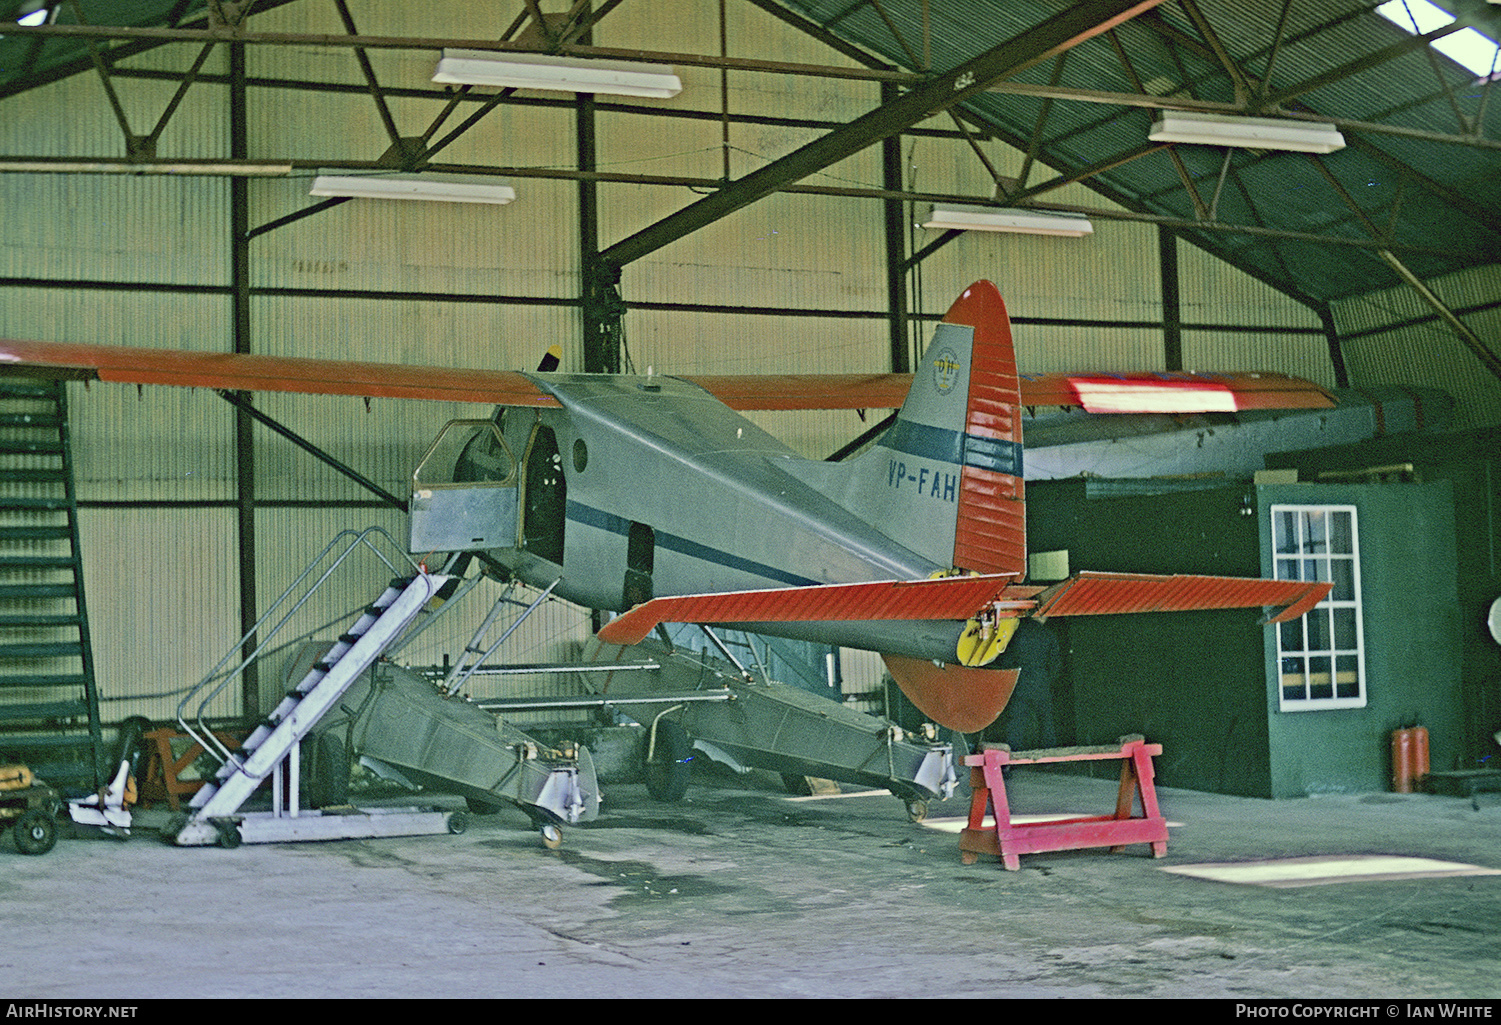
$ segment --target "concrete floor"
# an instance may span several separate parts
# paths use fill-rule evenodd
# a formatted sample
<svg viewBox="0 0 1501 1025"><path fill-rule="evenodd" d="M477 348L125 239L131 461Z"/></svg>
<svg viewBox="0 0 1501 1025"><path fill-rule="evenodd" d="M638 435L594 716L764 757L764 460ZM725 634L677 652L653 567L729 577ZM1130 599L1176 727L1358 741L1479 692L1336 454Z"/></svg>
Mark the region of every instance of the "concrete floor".
<svg viewBox="0 0 1501 1025"><path fill-rule="evenodd" d="M1146 848L1030 855L1014 873L990 859L963 866L954 834L908 822L898 801L886 795L791 801L769 777L697 779L681 805L658 805L637 784L610 787L599 822L567 830L563 849L547 852L519 812L474 819L465 834L217 849L170 847L143 829L129 843L94 837L65 839L46 857L22 857L0 840L0 995L10 998L437 997L964 997L1448 998L1493 1000L1501 996L1501 875L1382 880L1276 889L1169 874L1164 867L1319 855L1401 854L1501 868L1501 795L1482 795L1478 812L1467 798L1381 794L1270 802L1166 790L1159 797L1173 828L1167 858L1154 861ZM1114 781L1017 770L1010 785L1015 812L1104 813L1114 804ZM931 819L965 814L958 799L934 807Z"/></svg>

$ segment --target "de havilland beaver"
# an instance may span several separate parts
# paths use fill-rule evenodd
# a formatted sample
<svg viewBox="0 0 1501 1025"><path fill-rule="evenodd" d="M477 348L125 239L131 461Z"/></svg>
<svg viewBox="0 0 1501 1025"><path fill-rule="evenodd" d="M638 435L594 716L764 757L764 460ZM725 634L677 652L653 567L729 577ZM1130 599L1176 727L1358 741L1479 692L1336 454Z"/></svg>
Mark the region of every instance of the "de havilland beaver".
<svg viewBox="0 0 1501 1025"><path fill-rule="evenodd" d="M910 375L641 376L467 370L57 343L0 341L0 373L212 388L494 402L495 418L475 425L444 466L425 459L412 498L413 552L478 550L519 579L588 608L621 613L598 631L602 643L632 645L665 621L710 624L879 652L902 691L933 721L964 732L979 730L997 718L1015 685L1016 671L992 668L1021 618L1268 606L1274 623L1302 616L1328 593L1328 583L1205 576L1082 572L1049 587L1027 584L1021 412L1027 406L1070 405L1098 412L1193 412L1330 406L1333 400L1310 382L1275 374L1018 374L1006 306L994 284L982 280L965 289L943 318L916 372ZM839 463L805 459L739 414L738 409L897 408L895 420L863 453Z"/></svg>

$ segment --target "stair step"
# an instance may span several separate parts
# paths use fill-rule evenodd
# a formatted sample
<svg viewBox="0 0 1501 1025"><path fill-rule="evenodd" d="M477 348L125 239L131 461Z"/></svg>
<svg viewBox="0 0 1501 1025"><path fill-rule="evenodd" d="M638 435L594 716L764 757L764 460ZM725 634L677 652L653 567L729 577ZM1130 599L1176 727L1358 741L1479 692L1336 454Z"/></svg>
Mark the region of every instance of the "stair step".
<svg viewBox="0 0 1501 1025"><path fill-rule="evenodd" d="M0 659L47 658L82 656L82 643L76 640L69 642L57 642L0 644Z"/></svg>
<svg viewBox="0 0 1501 1025"><path fill-rule="evenodd" d="M51 540L70 539L72 534L71 528L67 524L61 525L9 526L0 527L0 541Z"/></svg>
<svg viewBox="0 0 1501 1025"><path fill-rule="evenodd" d="M14 688L69 687L80 687L86 683L86 678L81 674L24 674L22 675L0 676L0 689Z"/></svg>
<svg viewBox="0 0 1501 1025"><path fill-rule="evenodd" d="M67 481L70 475L67 470L59 468L35 467L33 468L9 469L0 468L0 483L62 483Z"/></svg>
<svg viewBox="0 0 1501 1025"><path fill-rule="evenodd" d="M55 627L78 626L82 624L82 618L75 614L39 614L35 615L19 614L0 614L0 628Z"/></svg>
<svg viewBox="0 0 1501 1025"><path fill-rule="evenodd" d="M48 498L25 498L10 496L2 496L0 500L0 510L11 510L15 511L32 510L40 510L49 511L70 509L73 505L66 497Z"/></svg>
<svg viewBox="0 0 1501 1025"><path fill-rule="evenodd" d="M13 599L57 598L77 598L77 584L0 584L0 600Z"/></svg>
<svg viewBox="0 0 1501 1025"><path fill-rule="evenodd" d="M0 734L0 743L8 752L38 749L54 749L92 746L92 739L86 731L66 734L55 733L43 734ZM32 766L34 772L37 767Z"/></svg>
<svg viewBox="0 0 1501 1025"><path fill-rule="evenodd" d="M40 568L45 569L72 568L77 566L78 562L77 557L70 555L49 555L43 556L28 555L24 556L0 556L0 571L8 569L31 569Z"/></svg>
<svg viewBox="0 0 1501 1025"><path fill-rule="evenodd" d="M61 455L65 451L61 441L55 441L38 439L34 440L19 438L0 439L0 454L11 455Z"/></svg>
<svg viewBox="0 0 1501 1025"><path fill-rule="evenodd" d="M64 421L58 413L0 413L0 427L28 427L58 429Z"/></svg>
<svg viewBox="0 0 1501 1025"><path fill-rule="evenodd" d="M12 722L20 720L67 718L87 716L88 712L87 703L82 701L0 705L0 722Z"/></svg>
<svg viewBox="0 0 1501 1025"><path fill-rule="evenodd" d="M27 397L53 399L57 398L58 382L20 377L7 377L0 380L0 399L10 399Z"/></svg>

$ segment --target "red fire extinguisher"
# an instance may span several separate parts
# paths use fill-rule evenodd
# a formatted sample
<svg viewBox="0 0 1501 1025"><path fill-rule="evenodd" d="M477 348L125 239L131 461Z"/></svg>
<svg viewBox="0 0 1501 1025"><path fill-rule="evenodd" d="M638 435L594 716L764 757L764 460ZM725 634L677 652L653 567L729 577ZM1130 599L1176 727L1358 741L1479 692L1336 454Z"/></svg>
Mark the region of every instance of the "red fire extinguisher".
<svg viewBox="0 0 1501 1025"><path fill-rule="evenodd" d="M1391 736L1392 790L1398 793L1412 793L1416 782L1427 776L1430 770L1429 757L1429 740L1426 728L1418 726L1394 730Z"/></svg>

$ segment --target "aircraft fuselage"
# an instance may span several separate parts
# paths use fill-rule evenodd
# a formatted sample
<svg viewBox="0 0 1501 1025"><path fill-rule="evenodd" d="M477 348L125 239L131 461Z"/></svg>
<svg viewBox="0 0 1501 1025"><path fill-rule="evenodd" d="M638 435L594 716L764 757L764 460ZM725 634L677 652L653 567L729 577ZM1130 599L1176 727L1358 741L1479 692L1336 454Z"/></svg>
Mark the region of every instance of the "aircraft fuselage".
<svg viewBox="0 0 1501 1025"><path fill-rule="evenodd" d="M528 376L560 400L562 408L505 409L500 432L517 467L516 486L495 498L518 503L516 544L486 549L486 554L531 585L545 587L562 578L554 593L586 607L620 611L653 597L893 579L917 579L946 568L911 551L790 472L803 457L695 385L674 378L541 374ZM953 623L879 622L745 624L762 632L867 648L878 642L882 649L933 658L951 658L958 627ZM932 498L916 487L923 476L942 481L940 468L923 466L909 457L911 480L899 481L893 465L891 484L933 502L936 517L945 516L942 489Z"/></svg>

